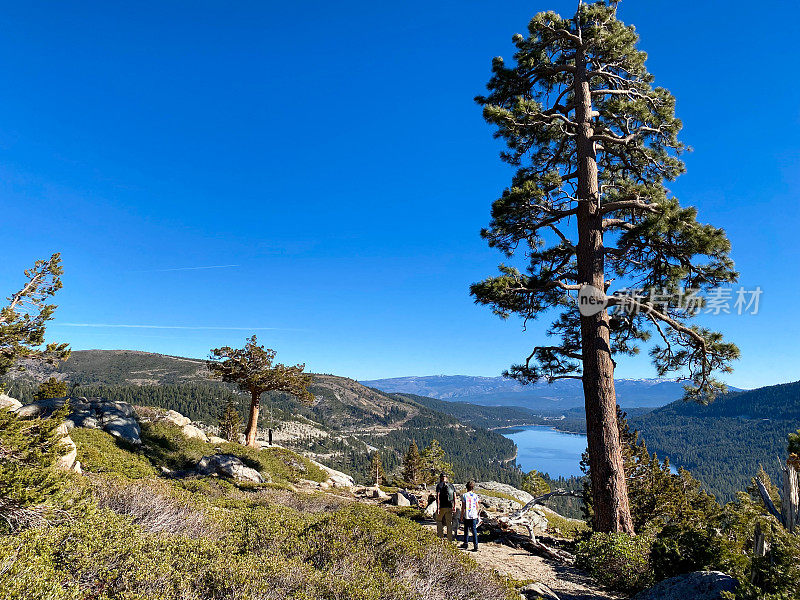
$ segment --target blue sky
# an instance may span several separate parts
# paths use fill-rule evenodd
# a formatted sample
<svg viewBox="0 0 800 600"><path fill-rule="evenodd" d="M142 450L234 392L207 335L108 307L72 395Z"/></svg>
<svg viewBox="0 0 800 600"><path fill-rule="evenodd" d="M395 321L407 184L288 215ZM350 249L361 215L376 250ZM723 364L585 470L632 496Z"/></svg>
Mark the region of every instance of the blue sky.
<svg viewBox="0 0 800 600"><path fill-rule="evenodd" d="M142 2L45 2L1 3L0 68L4 84L0 109L0 198L5 224L0 286L11 292L34 259L61 251L66 271L50 336L78 348L127 348L201 357L218 344L239 345L253 331L286 362L306 362L311 369L362 379L417 374L498 374L543 340L544 321L522 332L519 321L502 322L470 300L468 284L493 273L500 258L477 235L511 172L497 158L499 147L471 98L483 91L493 55L512 56L511 34L522 31L535 11L550 9L571 15L577 2L408 2L404 3ZM743 286L763 288L759 314L704 318L740 345L743 354L728 382L747 388L799 379L797 300L800 155L800 91L795 43L800 35L794 2L627 1L620 6L621 19L636 24L657 82L674 92L685 127L682 139L696 150L686 157L688 172L671 187L683 203L699 206L701 219L727 228ZM619 377L653 376L645 357L620 361Z"/></svg>

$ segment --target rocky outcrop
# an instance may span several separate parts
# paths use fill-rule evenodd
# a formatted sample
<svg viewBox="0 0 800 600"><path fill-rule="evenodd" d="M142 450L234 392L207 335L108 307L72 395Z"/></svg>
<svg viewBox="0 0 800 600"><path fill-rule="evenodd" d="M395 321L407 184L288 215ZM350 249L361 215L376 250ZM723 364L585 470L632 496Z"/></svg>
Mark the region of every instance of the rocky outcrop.
<svg viewBox="0 0 800 600"><path fill-rule="evenodd" d="M388 494L378 487L371 487L366 489L366 494L371 498L383 501L389 499L389 494Z"/></svg>
<svg viewBox="0 0 800 600"><path fill-rule="evenodd" d="M402 493L399 491L391 495L391 503L396 506L401 507L410 507L411 503L409 499Z"/></svg>
<svg viewBox="0 0 800 600"><path fill-rule="evenodd" d="M315 438L322 438L329 437L329 433L323 429L321 425L311 422L286 421L277 425L273 431L273 443L280 444L290 444L299 440Z"/></svg>
<svg viewBox="0 0 800 600"><path fill-rule="evenodd" d="M174 410L155 409L150 407L138 407L139 415L142 421L149 422L164 422L181 428L181 431L186 438L198 439L205 442L209 442L210 438L207 432L208 426L201 423L195 423L189 418ZM216 427L212 431L217 432Z"/></svg>
<svg viewBox="0 0 800 600"><path fill-rule="evenodd" d="M550 600L560 600L558 595L551 589L542 583L538 582L532 582L519 589L521 596L524 600L539 600L543 599Z"/></svg>
<svg viewBox="0 0 800 600"><path fill-rule="evenodd" d="M718 600L722 598L722 592L733 592L738 585L736 579L718 571L699 571L670 578L662 581L651 588L634 596L633 600Z"/></svg>
<svg viewBox="0 0 800 600"><path fill-rule="evenodd" d="M180 427L183 427L191 424L193 422L189 418L184 416L178 412L174 410L169 410L163 415L162 420L170 422Z"/></svg>
<svg viewBox="0 0 800 600"><path fill-rule="evenodd" d="M263 483L266 481L258 471L245 465L239 458L233 455L223 454L211 455L202 457L198 462L196 468L197 472L202 475L218 475L240 481L245 481L255 483Z"/></svg>
<svg viewBox="0 0 800 600"><path fill-rule="evenodd" d="M56 435L60 436L59 447L64 453L59 458L56 463L57 467L67 470L73 470L79 473L81 472L81 466L79 461L77 461L77 446L69 435L68 429L66 423L62 423L56 430Z"/></svg>
<svg viewBox="0 0 800 600"><path fill-rule="evenodd" d="M360 486L352 490L355 495L364 497L368 499L374 499L382 502L389 499L390 495L383 491L380 487L374 486Z"/></svg>
<svg viewBox="0 0 800 600"><path fill-rule="evenodd" d="M17 409L23 405L20 401L5 394L0 393L0 409L6 408L12 411Z"/></svg>
<svg viewBox="0 0 800 600"><path fill-rule="evenodd" d="M309 459L312 463L326 472L328 476L326 482L330 487L351 488L355 486L354 479L349 475L340 471L333 469L311 459Z"/></svg>
<svg viewBox="0 0 800 600"><path fill-rule="evenodd" d="M507 484L500 483L495 481L486 481L484 482L477 482L475 485L475 492L480 495L482 490L486 490L494 492L499 492L517 499L521 505L526 504L532 500L533 496L527 492L524 491Z"/></svg>
<svg viewBox="0 0 800 600"><path fill-rule="evenodd" d="M198 439L205 442L209 442L209 439L205 432L201 429L191 424L186 424L181 428L182 434L188 438Z"/></svg>
<svg viewBox="0 0 800 600"><path fill-rule="evenodd" d="M99 428L116 437L137 446L141 444L141 431L132 406L125 402L109 400L97 397L77 397L40 400L17 408L15 412L23 418L48 417L54 412L63 407L69 400L69 413L64 423L68 430L74 427Z"/></svg>

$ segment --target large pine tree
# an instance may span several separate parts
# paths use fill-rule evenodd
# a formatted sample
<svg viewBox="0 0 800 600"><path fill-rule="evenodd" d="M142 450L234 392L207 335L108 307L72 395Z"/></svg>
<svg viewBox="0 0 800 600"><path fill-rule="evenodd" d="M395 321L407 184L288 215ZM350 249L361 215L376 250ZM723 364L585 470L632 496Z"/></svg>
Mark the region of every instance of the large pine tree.
<svg viewBox="0 0 800 600"><path fill-rule="evenodd" d="M510 66L496 57L487 95L478 97L485 118L508 145L501 158L516 168L511 184L493 204L491 225L482 232L489 244L503 252L510 261L523 254L524 268L501 264L500 275L472 285L472 295L504 318L516 313L527 322L554 308L561 312L547 333L559 341L534 348L523 364L512 366L507 374L525 383L578 377L583 383L594 502L594 528L604 531L633 531L617 428L613 355L638 353L638 345L655 331L661 340L651 351L659 375L682 369L690 380L686 395L701 400L711 398L722 386L713 376L716 370L729 370L728 362L739 354L735 346L723 342L719 334L686 323L698 306L685 303L686 290L704 290L736 280L725 231L697 222L695 208L683 208L664 185L684 171L678 137L681 124L674 114L675 100L666 89L652 86L653 77L645 67L646 54L636 48L637 34L617 18L616 3L600 2L581 6L571 19L550 12L537 14L530 22L527 36L514 35L514 64ZM613 281L616 286L659 292L657 296L606 295ZM577 295L602 300L596 311L579 311L575 301Z"/></svg>

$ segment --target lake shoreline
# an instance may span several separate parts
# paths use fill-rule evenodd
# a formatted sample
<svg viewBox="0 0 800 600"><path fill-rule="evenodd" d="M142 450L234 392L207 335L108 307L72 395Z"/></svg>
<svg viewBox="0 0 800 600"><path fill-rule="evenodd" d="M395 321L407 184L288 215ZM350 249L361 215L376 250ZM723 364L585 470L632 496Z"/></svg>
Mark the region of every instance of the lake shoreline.
<svg viewBox="0 0 800 600"><path fill-rule="evenodd" d="M496 431L520 428L537 427L545 427L562 433L574 435L580 435L585 436L587 431L576 431L559 427L556 425L541 423L520 423L522 424L500 426L488 428L491 431Z"/></svg>
<svg viewBox="0 0 800 600"><path fill-rule="evenodd" d="M582 476L580 463L586 448L586 437L584 433L562 431L550 424L531 424L500 428L504 431L501 435L514 442L517 449L517 465L525 471L535 470L547 474L552 477L565 477Z"/></svg>

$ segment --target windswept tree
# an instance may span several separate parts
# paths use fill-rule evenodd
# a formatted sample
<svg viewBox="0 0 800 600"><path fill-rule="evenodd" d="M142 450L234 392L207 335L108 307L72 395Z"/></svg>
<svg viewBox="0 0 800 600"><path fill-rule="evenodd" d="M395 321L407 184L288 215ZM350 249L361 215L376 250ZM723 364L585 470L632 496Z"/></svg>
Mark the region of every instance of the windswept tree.
<svg viewBox="0 0 800 600"><path fill-rule="evenodd" d="M63 272L60 254L55 252L48 260L37 260L32 268L25 270L24 274L27 280L20 290L8 297L8 304L0 309L0 377L16 366L20 359L33 359L55 364L69 357L70 352L67 343L45 343L45 329L47 321L52 320L56 305L47 303L62 286L61 276Z"/></svg>
<svg viewBox="0 0 800 600"><path fill-rule="evenodd" d="M249 446L256 446L257 427L261 396L267 392L285 392L308 404L314 399L308 388L312 381L312 376L304 372L305 364L289 366L273 362L277 352L257 344L257 337L253 335L242 349L234 349L230 347L224 347L213 349L207 365L212 377L220 379L225 382L235 383L241 391L249 393L251 397L251 405L244 443Z"/></svg>
<svg viewBox="0 0 800 600"><path fill-rule="evenodd" d="M524 383L565 378L583 380L594 504L594 526L598 531L633 531L616 422L615 354L635 354L654 332L660 340L650 351L659 377L674 370L689 380L686 396L706 402L723 387L714 374L731 370L728 362L738 356L737 348L712 331L688 324L706 290L736 280L724 230L697 222L695 208L683 208L664 186L685 170L679 157L684 148L677 137L682 124L674 115L675 99L666 89L653 86L654 77L645 68L645 53L636 48L638 37L633 27L623 24L616 16L616 3L581 4L573 18L563 18L552 12L539 13L529 23L527 36L514 35L516 49L513 65L495 57L487 95L476 97L485 117L508 147L500 157L516 169L510 185L493 204L491 224L482 234L489 244L505 254L509 263L501 265L499 275L471 286L476 302L490 306L503 319L515 313L527 322L553 309L559 313L547 333L558 341L535 347L523 364L514 365L505 374ZM575 296L597 301L596 310L579 311ZM618 288L647 290L645 294L609 294L612 283ZM688 289L696 301L685 302Z"/></svg>

